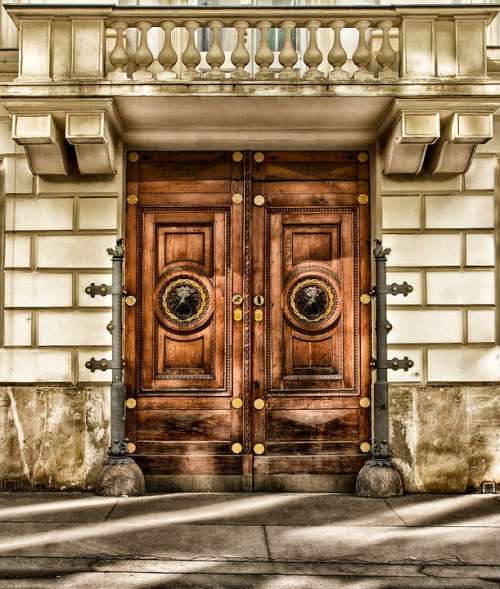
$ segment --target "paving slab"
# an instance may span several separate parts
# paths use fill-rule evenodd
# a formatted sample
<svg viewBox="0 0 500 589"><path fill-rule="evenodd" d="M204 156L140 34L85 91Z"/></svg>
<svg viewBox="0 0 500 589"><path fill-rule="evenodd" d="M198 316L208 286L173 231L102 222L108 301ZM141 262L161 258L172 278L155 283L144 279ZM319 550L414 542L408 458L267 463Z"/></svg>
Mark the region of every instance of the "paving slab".
<svg viewBox="0 0 500 589"><path fill-rule="evenodd" d="M335 494L228 494L195 494L183 495L175 494L134 498L120 498L109 517L110 521L121 520L145 522L162 520L166 523L200 523L254 525L287 525L306 526L319 524L362 526L370 525L391 526L404 525L399 517L383 499L372 499L358 498L354 502L352 496Z"/></svg>
<svg viewBox="0 0 500 589"><path fill-rule="evenodd" d="M361 530L355 527L327 526L305 527L280 527L270 526L266 528L271 558L282 560L326 561L347 559L353 562L361 562L412 563L495 565L500 564L500 528L471 528L441 527L417 528L365 527Z"/></svg>
<svg viewBox="0 0 500 589"><path fill-rule="evenodd" d="M148 523L128 525L124 523L101 522L94 524L52 524L12 523L8 522L0 526L0 555L69 557L84 556L129 556L190 559L208 557L241 558L268 558L264 528L259 526L191 525L168 525Z"/></svg>
<svg viewBox="0 0 500 589"><path fill-rule="evenodd" d="M498 586L491 582L477 579L453 580L425 578L374 578L354 577L350 578L331 576L322 577L301 575L291 576L267 575L258 575L168 574L131 573L98 573L70 575L60 579L18 580L0 581L0 589L104 589L134 589L138 588L187 589L352 589L425 589L429 588L452 589L493 589Z"/></svg>
<svg viewBox="0 0 500 589"><path fill-rule="evenodd" d="M432 496L426 495L415 495L388 499L387 503L407 526L470 526L500 527L500 495L477 495Z"/></svg>
<svg viewBox="0 0 500 589"><path fill-rule="evenodd" d="M98 497L94 495L74 493L69 494L61 493L57 494L53 493L0 493L0 522L10 521L43 522L87 522L104 521L117 503L117 499L109 497Z"/></svg>

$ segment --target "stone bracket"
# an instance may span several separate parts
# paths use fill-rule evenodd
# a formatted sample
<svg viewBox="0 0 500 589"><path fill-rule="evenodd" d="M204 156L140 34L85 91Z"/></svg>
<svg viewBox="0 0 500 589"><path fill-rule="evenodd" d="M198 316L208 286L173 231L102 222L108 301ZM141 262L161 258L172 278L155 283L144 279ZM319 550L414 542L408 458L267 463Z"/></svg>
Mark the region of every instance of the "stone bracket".
<svg viewBox="0 0 500 589"><path fill-rule="evenodd" d="M446 125L440 138L432 148L430 166L432 174L458 174L466 172L469 167L478 145L489 141L493 136L493 115L489 113L462 113L458 112L453 114Z"/></svg>
<svg viewBox="0 0 500 589"><path fill-rule="evenodd" d="M388 369L397 370L402 369L406 372L407 371L414 366L414 362L406 356L401 359L396 358L388 359L386 362L380 361L374 358L371 358L370 363L370 367L373 369Z"/></svg>
<svg viewBox="0 0 500 589"><path fill-rule="evenodd" d="M402 112L389 133L384 150L384 174L417 174L421 171L428 146L436 142L440 136L440 117L439 112Z"/></svg>
<svg viewBox="0 0 500 589"><path fill-rule="evenodd" d="M82 175L89 174L116 174L116 166L115 143L106 113L102 111L97 113L83 112L72 112L66 114L66 125L65 134L67 141L75 147L79 170Z"/></svg>
<svg viewBox="0 0 500 589"><path fill-rule="evenodd" d="M15 142L24 147L29 165L33 174L62 175L68 175L69 169L67 147L62 133L56 124L52 114L34 114L32 115L13 115L12 124L12 137Z"/></svg>

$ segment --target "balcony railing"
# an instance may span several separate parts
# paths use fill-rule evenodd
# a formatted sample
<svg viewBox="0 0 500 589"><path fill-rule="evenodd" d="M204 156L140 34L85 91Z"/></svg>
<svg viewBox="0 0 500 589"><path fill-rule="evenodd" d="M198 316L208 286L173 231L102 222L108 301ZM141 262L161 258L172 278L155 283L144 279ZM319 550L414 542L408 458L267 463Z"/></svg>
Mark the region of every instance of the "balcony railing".
<svg viewBox="0 0 500 589"><path fill-rule="evenodd" d="M107 81L114 83L188 83L202 81L213 84L222 82L309 83L355 83L393 82L398 79L413 81L436 79L479 79L487 77L486 28L498 11L494 7L448 6L362 8L332 7L232 7L171 7L153 8L104 6L10 5L8 10L19 30L20 40L19 83L62 81L66 82Z"/></svg>

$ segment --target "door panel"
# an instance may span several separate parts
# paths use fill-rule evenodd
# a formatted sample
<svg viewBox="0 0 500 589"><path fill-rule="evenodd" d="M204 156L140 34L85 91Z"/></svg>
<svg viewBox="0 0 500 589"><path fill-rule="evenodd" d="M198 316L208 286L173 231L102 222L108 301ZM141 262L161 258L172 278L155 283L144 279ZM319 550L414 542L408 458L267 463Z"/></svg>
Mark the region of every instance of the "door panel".
<svg viewBox="0 0 500 589"><path fill-rule="evenodd" d="M369 439L369 407L360 407L360 398L369 396L370 309L359 304L359 294L369 291L369 206L358 203L359 193L369 194L369 165L351 152L270 152L259 162L250 151L235 159L231 153L143 153L128 165L127 193L138 195L138 204L127 206L126 267L127 291L137 295L137 306L126 310L126 362L127 394L137 398L137 407L127 415L128 434L137 447L136 458L152 488L189 490L349 490L366 457L359 444Z"/></svg>
<svg viewBox="0 0 500 589"><path fill-rule="evenodd" d="M232 322L232 294L242 288L242 232L231 228L242 223L241 207L235 207L232 202L233 193L241 190L240 167L235 167L230 154L201 153L193 154L143 152L137 162L129 162L127 191L138 196L137 204L127 205L127 261L135 259L135 266L126 265L127 291L136 293L137 306L127 310L127 389L135 391L137 406L128 416L128 431L137 448L136 460L148 476L179 477L203 476L210 483L214 477L242 476L244 457L232 452L232 444L242 437L242 411L235 411L231 404L232 398L241 396L242 326Z"/></svg>
<svg viewBox="0 0 500 589"><path fill-rule="evenodd" d="M264 325L254 323L254 395L263 399L265 404L254 424L254 443L264 445L265 453L254 457L254 488L260 490L296 488L313 491L316 478L341 475L348 488L365 459L359 444L370 439L369 410L360 407L360 396L369 396L369 308L359 304L360 294L369 290L369 207L358 202L359 193L369 194L367 163L359 162L356 153L318 154L268 153L261 166L254 164L252 193L265 195L265 205L252 210L254 255L264 250L262 270L253 274L254 293L265 293L266 309ZM311 484L306 485L299 475L309 475Z"/></svg>

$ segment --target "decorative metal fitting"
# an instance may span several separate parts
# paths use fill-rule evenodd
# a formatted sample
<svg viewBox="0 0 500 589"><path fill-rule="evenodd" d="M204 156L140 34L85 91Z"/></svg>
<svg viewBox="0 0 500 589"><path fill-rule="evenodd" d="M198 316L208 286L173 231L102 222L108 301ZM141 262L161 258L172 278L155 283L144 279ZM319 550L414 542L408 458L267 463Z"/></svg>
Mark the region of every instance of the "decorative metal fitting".
<svg viewBox="0 0 500 589"><path fill-rule="evenodd" d="M376 241L375 239L375 247L373 252L375 258L385 258L390 254L391 250L390 248L384 248L381 241L377 239Z"/></svg>
<svg viewBox="0 0 500 589"><path fill-rule="evenodd" d="M261 410L265 407L265 403L264 399L260 398L256 399L255 399L253 404L255 409L257 410Z"/></svg>
<svg viewBox="0 0 500 589"><path fill-rule="evenodd" d="M259 194L254 197L253 201L256 206L263 206L265 202L265 198L263 195Z"/></svg>
<svg viewBox="0 0 500 589"><path fill-rule="evenodd" d="M91 298L95 298L96 295L107 296L105 295L111 294L111 286L105 284L97 285L93 282L85 288L85 293L91 297Z"/></svg>
<svg viewBox="0 0 500 589"><path fill-rule="evenodd" d="M112 368L111 361L104 358L98 360L94 357L93 357L85 363L85 367L92 372L94 372L98 370L105 371Z"/></svg>
<svg viewBox="0 0 500 589"><path fill-rule="evenodd" d="M393 328L392 324L388 321L386 321L385 328L387 332L390 332Z"/></svg>
<svg viewBox="0 0 500 589"><path fill-rule="evenodd" d="M243 447L240 443L236 442L231 445L231 449L232 453L236 454L240 454L242 452L243 448Z"/></svg>
<svg viewBox="0 0 500 589"><path fill-rule="evenodd" d="M114 259L116 260L123 259L124 255L124 248L123 239L121 238L117 240L114 248L107 248L107 252L111 257L112 255L112 260Z"/></svg>
<svg viewBox="0 0 500 589"><path fill-rule="evenodd" d="M112 321L108 323L106 327L107 331L111 333L113 330L113 325Z"/></svg>
<svg viewBox="0 0 500 589"><path fill-rule="evenodd" d="M232 399L231 403L232 407L236 409L240 409L243 405L243 401L241 397L236 397Z"/></svg>
<svg viewBox="0 0 500 589"><path fill-rule="evenodd" d="M406 297L409 293L413 292L413 287L405 281L401 284L393 283L390 285L386 285L385 290L386 293L396 296L396 295L401 294Z"/></svg>
<svg viewBox="0 0 500 589"><path fill-rule="evenodd" d="M372 369L379 368L384 369L382 368L396 370L402 369L405 371L407 371L414 366L414 362L406 356L402 359L394 358L388 360L384 362L371 358L369 364Z"/></svg>
<svg viewBox="0 0 500 589"><path fill-rule="evenodd" d="M260 455L264 454L265 450L265 446L261 443L258 443L254 445L253 450L256 455Z"/></svg>

